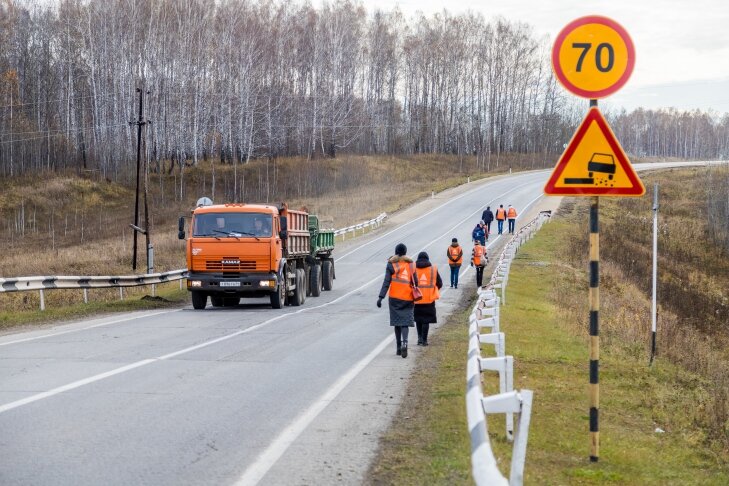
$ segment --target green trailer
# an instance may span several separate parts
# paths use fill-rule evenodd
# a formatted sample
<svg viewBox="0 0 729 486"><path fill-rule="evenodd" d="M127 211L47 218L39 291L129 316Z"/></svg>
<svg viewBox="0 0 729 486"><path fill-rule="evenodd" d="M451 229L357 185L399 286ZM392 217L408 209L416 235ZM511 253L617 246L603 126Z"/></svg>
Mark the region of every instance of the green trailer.
<svg viewBox="0 0 729 486"><path fill-rule="evenodd" d="M335 277L334 260L332 257L335 243L334 230L321 228L319 218L315 215L310 214L308 220L310 239L310 254L308 260L307 270L309 281L308 291L311 296L319 296L322 290L330 291L333 287L333 281Z"/></svg>

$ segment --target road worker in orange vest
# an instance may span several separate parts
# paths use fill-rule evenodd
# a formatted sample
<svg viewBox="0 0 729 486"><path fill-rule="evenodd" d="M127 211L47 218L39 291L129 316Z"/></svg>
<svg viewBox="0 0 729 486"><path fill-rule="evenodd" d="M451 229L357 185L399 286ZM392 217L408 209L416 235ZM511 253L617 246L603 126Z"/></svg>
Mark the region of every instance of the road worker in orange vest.
<svg viewBox="0 0 729 486"><path fill-rule="evenodd" d="M506 212L502 205L500 205L498 209L496 211L495 219L497 220L498 228L498 233L500 236L503 232L503 228L504 222L506 219Z"/></svg>
<svg viewBox="0 0 729 486"><path fill-rule="evenodd" d="M380 308L385 295L389 295L390 324L394 329L397 347L397 355L407 358L407 350L409 327L414 327L414 304L413 287L417 284L414 277L415 265L412 259L406 255L407 249L405 245L401 243L395 247L395 255L388 259L384 281L377 302L377 307Z"/></svg>
<svg viewBox="0 0 729 486"><path fill-rule="evenodd" d="M515 230L515 221L517 217L517 213L514 207L510 205L509 204L507 212L508 224L508 230L510 234L514 234Z"/></svg>
<svg viewBox="0 0 729 486"><path fill-rule="evenodd" d="M476 241L472 253L471 266L475 268L476 272L476 276L477 286L480 287L482 286L482 282L484 269L488 261L487 252L486 247L481 245L480 242Z"/></svg>
<svg viewBox="0 0 729 486"><path fill-rule="evenodd" d="M416 261L416 280L423 295L422 299L415 303L414 318L418 335L418 345L423 346L428 346L428 340L429 324L437 322L437 318L435 301L440 298L440 294L439 290L443 285L442 279L438 272L437 266L429 261L429 255L425 252L420 252Z"/></svg>
<svg viewBox="0 0 729 486"><path fill-rule="evenodd" d="M452 238L452 244L448 247L447 252L448 261L450 269L450 287L457 289L458 287L458 280L460 268L462 266L463 258L463 252L461 247L458 242L457 238Z"/></svg>

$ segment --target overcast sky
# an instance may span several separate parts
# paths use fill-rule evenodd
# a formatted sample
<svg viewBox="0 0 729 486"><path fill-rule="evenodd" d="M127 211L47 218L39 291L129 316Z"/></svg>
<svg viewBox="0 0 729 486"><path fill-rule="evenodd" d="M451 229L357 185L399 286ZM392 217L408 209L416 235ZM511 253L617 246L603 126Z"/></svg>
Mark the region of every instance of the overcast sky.
<svg viewBox="0 0 729 486"><path fill-rule="evenodd" d="M636 66L631 78L623 89L605 100L609 106L623 106L630 109L640 106L651 108L665 107L710 109L720 112L729 112L729 0L450 0L362 0L369 12L376 8L390 10L397 6L407 17L418 11L429 14L446 9L453 13L470 11L480 12L488 19L498 16L532 25L536 34L549 36L550 44L565 25L578 17L595 14L610 17L624 26L631 36L636 48Z"/></svg>

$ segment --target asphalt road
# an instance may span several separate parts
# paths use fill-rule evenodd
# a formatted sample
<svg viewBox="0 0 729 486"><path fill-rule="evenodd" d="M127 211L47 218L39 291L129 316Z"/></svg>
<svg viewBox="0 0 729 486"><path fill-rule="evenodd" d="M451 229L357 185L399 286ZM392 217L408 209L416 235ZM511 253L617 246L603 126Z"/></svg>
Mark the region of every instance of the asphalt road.
<svg viewBox="0 0 729 486"><path fill-rule="evenodd" d="M0 337L0 484L87 485L172 484L348 484L361 482L378 442L401 398L418 353L429 349L415 347L415 329L411 329L411 358L397 357L386 306L374 307L387 260L397 243L404 242L413 256L427 250L447 285L446 247L455 236L470 253L470 232L485 205L512 204L525 216L544 200L541 192L549 172L544 171L503 177L450 190L397 215L381 230L337 248L335 289L296 308L270 309L265 300L243 300L239 308L193 309L147 312L84 321ZM468 271L459 290L446 292L439 304L440 320L458 298L458 292L473 292L474 274ZM494 230L490 243L500 243Z"/></svg>

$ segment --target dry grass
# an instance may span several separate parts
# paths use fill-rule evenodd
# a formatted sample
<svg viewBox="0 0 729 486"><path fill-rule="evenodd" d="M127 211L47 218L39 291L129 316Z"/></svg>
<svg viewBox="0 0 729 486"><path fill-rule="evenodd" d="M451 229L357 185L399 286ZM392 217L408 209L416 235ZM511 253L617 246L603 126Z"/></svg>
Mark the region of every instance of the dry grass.
<svg viewBox="0 0 729 486"><path fill-rule="evenodd" d="M345 155L335 159L305 160L301 159L257 160L237 167L204 161L180 175L179 168L168 174L149 175L151 236L155 249L155 270L164 271L185 267L184 244L177 239L177 217L188 213L196 200L203 195L212 196L215 201L279 202L286 201L293 207L306 206L312 213L319 214L326 227L343 227L373 218L383 211L393 212L430 194L464 182L466 176L477 178L485 175L477 170L475 157L422 155L416 156L367 156ZM128 186L70 174L45 174L0 180L0 243L5 250L0 256L0 277L40 275L114 275L131 273L132 233L128 225L133 221L134 195L131 177ZM0 307L27 310L38 308L37 295L0 295ZM502 154L495 174L510 168L529 167L534 157L515 154ZM47 292L48 306L79 303L80 292ZM138 271L145 271L143 252L144 237L140 235ZM96 298L113 299L117 294L99 291ZM144 216L140 200L140 219Z"/></svg>
<svg viewBox="0 0 729 486"><path fill-rule="evenodd" d="M659 284L658 359L665 359L702 378L698 393L685 395L685 410L680 416L664 417L679 425L693 424L706 440L719 442L729 449L729 301L729 261L721 247L708 237L705 175L692 169L656 173L643 178L648 188L659 182L661 201L659 235ZM652 197L641 198L601 201L601 271L602 315L609 316L601 322L601 332L607 346L613 341L632 350L635 356L649 356L652 223ZM565 256L572 268L586 268L587 230L573 238ZM576 225L587 222L585 201L575 205L563 207L568 219ZM572 302L569 293L560 292L560 307L568 313L576 311L586 314L584 303ZM577 316L569 316L574 322Z"/></svg>

